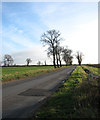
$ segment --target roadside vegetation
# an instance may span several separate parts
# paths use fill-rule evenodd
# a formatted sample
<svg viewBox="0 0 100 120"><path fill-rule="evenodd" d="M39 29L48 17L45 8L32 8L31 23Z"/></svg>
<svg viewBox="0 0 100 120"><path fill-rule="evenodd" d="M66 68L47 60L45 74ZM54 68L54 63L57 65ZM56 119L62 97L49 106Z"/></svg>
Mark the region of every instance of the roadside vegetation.
<svg viewBox="0 0 100 120"><path fill-rule="evenodd" d="M40 66L38 67L2 67L2 81L3 83L14 80L19 80L19 79L32 77L46 73L55 71L56 70L64 68L64 66L61 68L56 68L55 70L53 66Z"/></svg>
<svg viewBox="0 0 100 120"><path fill-rule="evenodd" d="M93 74L96 76L100 76L100 68L93 67L89 66L81 66L86 69L87 69Z"/></svg>
<svg viewBox="0 0 100 120"><path fill-rule="evenodd" d="M100 117L99 115L98 117L98 102L99 96L100 96L98 92L98 88L97 79L93 79L90 83L88 80L88 74L83 70L81 66L77 66L77 67L65 83L63 83L62 87L50 97L44 105L45 106L42 106L36 114L34 118L32 118L36 120L45 119L50 119L48 120L56 119L60 119L58 118L64 119L85 118L89 118L89 119L93 118L97 118Z"/></svg>

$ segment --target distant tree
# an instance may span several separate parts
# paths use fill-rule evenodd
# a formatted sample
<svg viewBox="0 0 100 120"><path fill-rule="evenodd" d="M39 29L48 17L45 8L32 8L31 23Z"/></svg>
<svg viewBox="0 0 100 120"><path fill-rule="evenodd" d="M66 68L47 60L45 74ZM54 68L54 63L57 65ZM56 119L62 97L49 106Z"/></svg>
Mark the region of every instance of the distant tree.
<svg viewBox="0 0 100 120"><path fill-rule="evenodd" d="M58 63L58 57L56 55L56 50L59 44L60 44L60 40L63 38L60 38L61 33L60 32L53 29L54 30L50 30L45 33L41 36L41 42L45 45L43 46L48 45L48 49L47 52L48 50L47 54L50 56L51 54L53 57L53 63L55 69L56 67L56 58L57 60L57 65Z"/></svg>
<svg viewBox="0 0 100 120"><path fill-rule="evenodd" d="M46 60L44 62L46 67Z"/></svg>
<svg viewBox="0 0 100 120"><path fill-rule="evenodd" d="M42 64L41 61L38 61L37 64L38 65L40 66Z"/></svg>
<svg viewBox="0 0 100 120"><path fill-rule="evenodd" d="M78 51L76 54L76 57L78 61L78 64L81 65L83 57L84 56L83 53Z"/></svg>
<svg viewBox="0 0 100 120"><path fill-rule="evenodd" d="M8 66L12 65L14 61L11 55L5 54L4 57L4 61L3 59L4 65L4 66Z"/></svg>
<svg viewBox="0 0 100 120"><path fill-rule="evenodd" d="M72 50L71 50L66 47L67 48L63 48L62 52L62 56L64 61L66 63L66 67L68 65L72 65L73 56L70 54L72 54Z"/></svg>
<svg viewBox="0 0 100 120"><path fill-rule="evenodd" d="M73 60L73 56L69 56L68 60L69 58L68 63L70 65L72 65Z"/></svg>
<svg viewBox="0 0 100 120"><path fill-rule="evenodd" d="M32 60L29 58L26 59L27 65L28 67L30 62L31 64Z"/></svg>
<svg viewBox="0 0 100 120"><path fill-rule="evenodd" d="M13 65L16 66L16 63Z"/></svg>

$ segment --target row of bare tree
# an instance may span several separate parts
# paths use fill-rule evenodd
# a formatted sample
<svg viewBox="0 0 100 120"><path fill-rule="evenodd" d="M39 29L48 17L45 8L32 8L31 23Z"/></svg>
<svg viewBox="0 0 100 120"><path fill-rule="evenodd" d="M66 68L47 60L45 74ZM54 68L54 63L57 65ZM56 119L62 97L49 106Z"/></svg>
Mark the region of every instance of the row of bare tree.
<svg viewBox="0 0 100 120"><path fill-rule="evenodd" d="M7 54L5 54L4 57L3 61L1 62L4 63L4 66L12 66L14 62L14 60L11 55ZM27 64L28 67L29 65L32 61L32 59L31 58L27 58L26 60ZM38 60L37 65L42 65L43 64L40 60L39 62ZM46 66L46 62L45 60L45 64Z"/></svg>
<svg viewBox="0 0 100 120"><path fill-rule="evenodd" d="M41 36L41 41L43 44L43 46L48 46L47 53L48 57L51 57L52 55L54 68L59 67L63 66L62 65L62 60L65 60L63 61L67 64L65 65L72 65L73 59L72 50L70 49L67 48L69 47L64 47L60 46L60 43L63 39L60 37L61 35L60 31L57 31L53 29L54 30L50 30L45 33ZM11 55L6 54L4 57L3 64L4 62L4 66L8 66L13 64L14 60ZM78 61L79 65L81 65L83 54L79 52L77 52L76 55L75 55ZM29 58L26 59L27 65L27 66L33 61ZM37 64L39 65L41 64L39 60ZM45 60L45 64L46 66L46 62Z"/></svg>
<svg viewBox="0 0 100 120"><path fill-rule="evenodd" d="M67 48L67 47L65 48L60 46L60 42L63 40L60 36L62 34L58 31L54 30L50 30L48 31L41 36L41 41L45 47L46 45L48 46L47 53L49 57L52 56L53 58L53 62L54 68L61 66L59 67L63 66L61 65L61 61L63 59L65 61L66 65L72 65L73 59L72 52L73 51ZM79 52L77 52L76 57L78 60L79 65L81 65L82 59L83 54ZM62 59L61 58L62 56Z"/></svg>

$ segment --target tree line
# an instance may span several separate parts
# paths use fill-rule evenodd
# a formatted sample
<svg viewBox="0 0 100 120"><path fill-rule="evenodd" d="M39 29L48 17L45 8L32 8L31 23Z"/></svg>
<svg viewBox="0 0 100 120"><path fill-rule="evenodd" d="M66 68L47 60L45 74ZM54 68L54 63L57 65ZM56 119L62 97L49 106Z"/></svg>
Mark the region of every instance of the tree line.
<svg viewBox="0 0 100 120"><path fill-rule="evenodd" d="M55 29L47 31L46 32L42 34L40 41L42 42L43 46L48 46L47 51L47 53L48 57L52 57L53 61L52 60L54 68L58 67L62 67L62 59L65 63L67 67L67 65L72 65L73 59L72 50L70 49L66 46L67 47L62 47L60 44L63 39L62 40L60 31L54 30ZM13 65L14 61L14 60L11 55L6 54L5 56L4 54L4 58L3 60L4 66L8 66ZM81 52L77 52L76 55L75 55L78 61L78 62L80 66L82 62L83 54ZM26 61L27 62L27 66L29 66L29 64L33 61L29 58L27 58ZM39 60L37 64L40 65L41 63ZM46 66L46 62L45 60L45 64Z"/></svg>
<svg viewBox="0 0 100 120"><path fill-rule="evenodd" d="M67 66L68 65L72 65L73 59L72 50L67 47L63 48L65 47L60 46L60 43L63 39L62 40L60 31L54 30L55 29L47 31L41 36L41 42L42 42L44 46L48 46L47 53L47 54L50 58L51 55L53 59L53 62L54 68L59 67L61 67L62 66L61 61L63 59ZM78 61L79 65L81 65L83 54L81 52L77 52L76 55L75 55ZM61 58L62 56L62 59Z"/></svg>

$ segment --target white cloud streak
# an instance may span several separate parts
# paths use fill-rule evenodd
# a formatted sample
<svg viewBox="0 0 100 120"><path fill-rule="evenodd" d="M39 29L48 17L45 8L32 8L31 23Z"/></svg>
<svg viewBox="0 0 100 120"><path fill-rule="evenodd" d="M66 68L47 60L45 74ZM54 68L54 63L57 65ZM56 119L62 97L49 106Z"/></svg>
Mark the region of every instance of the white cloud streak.
<svg viewBox="0 0 100 120"><path fill-rule="evenodd" d="M38 14L41 16L41 19L43 23L49 27L49 29L51 29L53 28L61 31L63 39L64 37L65 39L65 41L62 41L61 46L67 45L75 52L79 50L79 51L83 52L85 56L84 57L83 63L98 63L98 17L97 17L98 15L96 11L90 12L90 10L88 6L90 4L86 5L83 5L82 8L76 8L78 7L76 3L76 5L75 8L71 9L72 6L64 5L64 3L60 3L62 4L50 4L43 8L43 11L40 12L40 8L36 9ZM85 10L86 8L88 11L84 13L83 11ZM75 62L76 64L76 60L74 60ZM75 13L77 14L74 14ZM93 59L94 58L96 59Z"/></svg>
<svg viewBox="0 0 100 120"><path fill-rule="evenodd" d="M6 48L7 47L13 51L12 54L13 55L15 59L15 63L22 64L20 63L24 63L25 65L25 60L26 58L30 58L33 59L33 63L31 64L37 64L35 63L39 60L42 61L46 60L50 63L51 62L47 57L46 52L44 52L44 47L43 49L42 45L35 43L35 40L32 40L32 35L33 33L33 37L36 38L37 41L40 41L40 37L43 32L48 28L49 29L56 29L61 31L62 35L62 36L65 40L66 41L62 41L61 44L63 46L68 45L70 49L71 49L75 52L74 53L79 50L80 51L85 55L84 58L83 63L97 63L98 61L98 33L97 14L96 10L92 11L88 7L89 3L87 6L81 4L82 7L77 8L77 7L79 4L79 3L75 5L75 8L71 8L73 7L64 3L57 4L55 3L53 4L48 4L44 6L38 6L38 4L35 6L31 5L31 10L36 12L35 13L39 16L41 23L40 21L40 26L38 23L27 21L24 20L21 24L21 28L17 26L13 25L10 25L9 29L4 28L4 37L6 36L9 40L13 42L22 46L22 49L16 50L14 45L12 44L8 44L10 45L5 44ZM20 25L21 19L20 20L16 20L16 23ZM74 63L77 63L76 59L75 61L74 59ZM32 17L33 21L35 20ZM42 27L42 26L46 26L47 27ZM84 10L86 11L88 12L84 12ZM42 9L40 8L43 7ZM86 8L87 10L84 9ZM11 49L10 47L11 45Z"/></svg>

